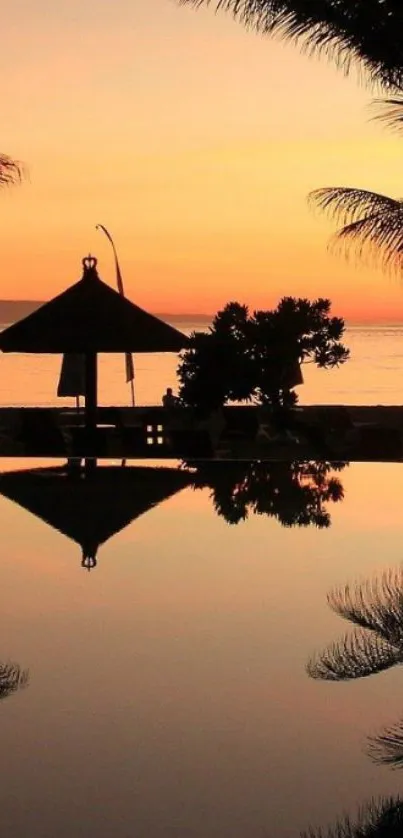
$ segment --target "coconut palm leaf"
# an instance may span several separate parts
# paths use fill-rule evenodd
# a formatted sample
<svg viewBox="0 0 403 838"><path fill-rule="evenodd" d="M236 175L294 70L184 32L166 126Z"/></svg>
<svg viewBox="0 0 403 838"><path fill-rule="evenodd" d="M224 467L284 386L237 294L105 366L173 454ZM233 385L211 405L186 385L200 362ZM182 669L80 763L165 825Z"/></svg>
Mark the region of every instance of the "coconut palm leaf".
<svg viewBox="0 0 403 838"><path fill-rule="evenodd" d="M400 131L403 130L403 97L385 99L375 99L373 103L379 109L379 113L375 117L376 120L385 124L392 129Z"/></svg>
<svg viewBox="0 0 403 838"><path fill-rule="evenodd" d="M403 259L403 201L369 191L344 187L330 187L313 191L309 197L310 203L328 214L331 218L344 225L336 234L332 241L333 246L342 251L347 257L354 253L360 258L371 257L387 268L396 268L402 265Z"/></svg>
<svg viewBox="0 0 403 838"><path fill-rule="evenodd" d="M387 765L393 768L403 768L403 720L397 724L385 729L381 734L369 738L369 744L367 750L368 754L375 763Z"/></svg>
<svg viewBox="0 0 403 838"><path fill-rule="evenodd" d="M19 162L14 160L7 155L0 153L0 187L12 185L19 183L23 179L24 173L24 167Z"/></svg>
<svg viewBox="0 0 403 838"><path fill-rule="evenodd" d="M0 700L8 697L12 694L25 687L28 685L29 675L28 670L23 670L18 664L10 662L5 663L0 663Z"/></svg>
<svg viewBox="0 0 403 838"><path fill-rule="evenodd" d="M279 33L281 37L298 42L306 52L323 54L332 59L347 73L355 65L367 70L370 80L391 88L403 85L403 6L400 0L315 0L178 0L182 3L197 7L211 5L217 9L230 12L245 25L256 29L264 34Z"/></svg>
<svg viewBox="0 0 403 838"><path fill-rule="evenodd" d="M301 833L300 838L400 838L403 827L403 802L399 797L379 800L372 800L359 810L356 822L354 822L347 816L337 822L335 826L324 830L320 829L316 830L310 829Z"/></svg>
<svg viewBox="0 0 403 838"><path fill-rule="evenodd" d="M331 608L338 614L361 628L368 629L393 645L403 646L403 568L386 571L382 576L354 586L347 585L343 588L336 589L328 595L328 602Z"/></svg>
<svg viewBox="0 0 403 838"><path fill-rule="evenodd" d="M309 660L306 668L309 676L315 679L334 681L344 681L367 677L388 669L403 662L403 652L399 647L395 647L374 633L363 630L355 630L351 635L347 635L339 641L332 644L321 653L315 655Z"/></svg>

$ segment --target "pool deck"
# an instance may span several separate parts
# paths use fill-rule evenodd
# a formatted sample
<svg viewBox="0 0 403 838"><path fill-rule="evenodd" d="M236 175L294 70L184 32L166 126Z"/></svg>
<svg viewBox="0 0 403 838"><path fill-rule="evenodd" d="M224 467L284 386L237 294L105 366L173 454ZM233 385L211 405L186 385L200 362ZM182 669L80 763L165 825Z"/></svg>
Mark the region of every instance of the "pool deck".
<svg viewBox="0 0 403 838"><path fill-rule="evenodd" d="M101 459L159 459L280 460L313 459L392 462L403 462L403 406L385 406L301 405L290 411L287 431L279 433L274 429L270 409L253 406L231 406L204 418L187 409L168 410L160 406L134 407L98 407L96 433L90 439L85 429L83 412L70 408L0 407L0 457L96 458Z"/></svg>

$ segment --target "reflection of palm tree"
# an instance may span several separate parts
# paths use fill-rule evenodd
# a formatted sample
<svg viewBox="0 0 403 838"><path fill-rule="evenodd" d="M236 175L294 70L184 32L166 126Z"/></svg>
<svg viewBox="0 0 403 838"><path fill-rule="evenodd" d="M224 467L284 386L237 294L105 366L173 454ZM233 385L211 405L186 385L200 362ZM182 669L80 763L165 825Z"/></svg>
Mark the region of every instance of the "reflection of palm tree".
<svg viewBox="0 0 403 838"><path fill-rule="evenodd" d="M390 87L403 86L403 44L401 36L403 21L403 7L399 0L321 0L178 0L184 4L192 4L196 7L211 4L231 12L244 23L268 34L275 32L291 40L301 42L306 50L328 55L347 73L356 63L369 73L370 79Z"/></svg>
<svg viewBox="0 0 403 838"><path fill-rule="evenodd" d="M302 833L300 838L401 838L403 827L403 800L396 798L382 799L378 802L372 801L360 809L356 823L353 823L347 816L325 832L321 829L316 830L310 829Z"/></svg>
<svg viewBox="0 0 403 838"><path fill-rule="evenodd" d="M341 482L332 472L341 470L347 465L343 463L313 462L272 463L251 461L224 462L207 461L196 464L187 463L188 467L194 465L195 469L193 477L194 487L198 489L210 488L215 511L230 524L237 524L248 517L250 513L274 517L285 527L314 525L320 528L330 527L331 518L323 504L330 502L337 502L343 499L344 494Z"/></svg>
<svg viewBox="0 0 403 838"><path fill-rule="evenodd" d="M383 732L375 736L369 738L368 753L374 762L396 768L403 768L403 720L395 725L393 725L383 730Z"/></svg>
<svg viewBox="0 0 403 838"><path fill-rule="evenodd" d="M380 578L353 587L347 586L330 594L328 598L329 605L341 616L347 619L355 625L355 630L341 640L332 644L319 654L311 658L306 668L310 676L316 679L342 681L367 677L403 663L403 569L394 572L389 571ZM380 734L369 738L368 752L373 761L398 767L403 767L403 721L386 729Z"/></svg>
<svg viewBox="0 0 403 838"><path fill-rule="evenodd" d="M348 585L331 593L328 597L328 603L333 610L356 626L354 631L309 660L307 668L311 677L329 680L349 680L368 676L392 667L403 662L403 569L385 573L381 578L357 585L352 588Z"/></svg>
<svg viewBox="0 0 403 838"><path fill-rule="evenodd" d="M25 688L28 684L29 678L29 674L28 670L23 670L18 664L10 662L5 663L0 663L0 700L8 697L16 692L20 689Z"/></svg>

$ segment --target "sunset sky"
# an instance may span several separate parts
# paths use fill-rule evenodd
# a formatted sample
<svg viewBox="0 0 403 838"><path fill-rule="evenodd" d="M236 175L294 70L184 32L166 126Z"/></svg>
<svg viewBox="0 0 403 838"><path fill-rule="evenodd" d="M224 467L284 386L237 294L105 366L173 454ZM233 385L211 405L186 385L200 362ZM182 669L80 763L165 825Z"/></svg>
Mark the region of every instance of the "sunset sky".
<svg viewBox="0 0 403 838"><path fill-rule="evenodd" d="M403 191L403 140L371 120L371 93L353 76L347 79L325 61L302 56L297 48L247 32L227 14L181 7L173 0L99 0L96 4L74 0L15 0L3 10L2 77L3 81L1 150L23 160L29 168L29 181L20 188L1 192L0 203L2 238L1 298L48 299L81 276L81 257L90 251L98 256L100 274L106 281L115 282L110 247L94 226L103 222L115 237L128 296L143 307L162 312L212 312L232 298L259 308L271 306L284 294L331 297L336 312L354 320L403 319L403 283L371 267L357 267L327 253L327 242L334 227L307 209L306 194L316 186L353 185L399 196Z"/></svg>

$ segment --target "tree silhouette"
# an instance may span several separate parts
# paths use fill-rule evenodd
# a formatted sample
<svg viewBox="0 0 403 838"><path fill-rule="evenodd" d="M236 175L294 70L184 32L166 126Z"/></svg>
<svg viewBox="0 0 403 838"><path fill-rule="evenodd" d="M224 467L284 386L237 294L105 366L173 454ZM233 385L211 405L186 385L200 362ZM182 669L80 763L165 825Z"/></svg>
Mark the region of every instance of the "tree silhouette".
<svg viewBox="0 0 403 838"><path fill-rule="evenodd" d="M364 70L370 82L380 84L392 89L403 86L403 7L400 0L325 0L179 0L180 3L197 7L211 5L215 8L230 12L249 28L254 28L264 34L278 34L283 38L299 43L304 51L310 54L317 53L328 57L347 74L355 66Z"/></svg>
<svg viewBox="0 0 403 838"><path fill-rule="evenodd" d="M279 33L281 37L300 42L307 53L325 54L348 74L354 65L364 69L369 80L391 91L392 98L380 103L384 109L379 118L395 127L403 127L403 100L399 93L403 88L403 5L400 0L296 0L180 0L180 2L199 6L212 4L217 8L229 11L249 27L253 27L265 34ZM326 211L342 227L330 243L347 256L351 254L380 262L382 267L401 269L403 265L403 201L380 194L352 187L335 186L318 189L310 195L311 203Z"/></svg>
<svg viewBox="0 0 403 838"><path fill-rule="evenodd" d="M179 394L182 403L189 406L210 409L218 408L228 401L252 400L261 404L288 406L297 400L291 389L301 382L300 364L315 363L318 367L330 369L343 363L349 358L349 352L340 341L345 329L344 320L330 316L330 300L320 299L311 302L307 299L284 297L274 310L249 313L248 307L230 302L223 310L218 312L208 333L193 333L187 349L182 352L178 375L181 384Z"/></svg>
<svg viewBox="0 0 403 838"><path fill-rule="evenodd" d="M283 527L304 526L314 525L319 528L328 528L331 523L330 515L325 507L325 503L335 503L341 501L344 496L342 484L333 472L343 470L346 464L342 463L312 462L277 462L273 463L236 461L231 462L203 461L198 463L187 463L186 466L195 468L193 480L195 489L209 488L214 508L217 514L225 519L228 524L236 524L247 519L250 514L273 516Z"/></svg>
<svg viewBox="0 0 403 838"><path fill-rule="evenodd" d="M352 821L348 816L341 819L333 826L326 830L320 829L315 830L311 828L301 833L299 838L400 838L403 830L403 801L398 797L377 800L372 800L359 810L356 821Z"/></svg>
<svg viewBox="0 0 403 838"><path fill-rule="evenodd" d="M309 197L311 204L316 206L342 225L331 241L331 249L347 257L351 255L367 261L371 260L387 269L400 269L403 265L403 201L369 191L347 187L329 187L315 190Z"/></svg>

